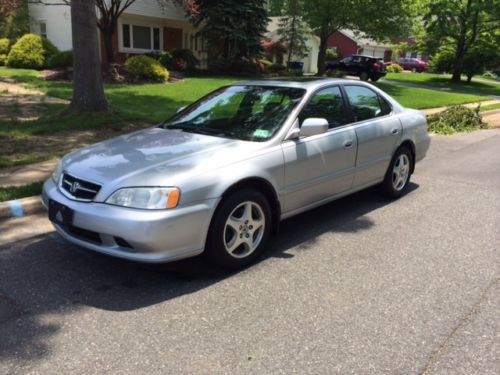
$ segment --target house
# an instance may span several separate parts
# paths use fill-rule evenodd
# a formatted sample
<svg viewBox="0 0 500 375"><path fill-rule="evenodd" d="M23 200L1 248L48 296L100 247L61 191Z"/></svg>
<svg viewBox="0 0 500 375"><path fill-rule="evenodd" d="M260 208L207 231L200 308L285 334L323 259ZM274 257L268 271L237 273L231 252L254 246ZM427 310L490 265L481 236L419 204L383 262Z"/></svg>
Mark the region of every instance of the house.
<svg viewBox="0 0 500 375"><path fill-rule="evenodd" d="M186 17L183 9L173 2L166 2L162 7L157 0L137 0L120 16L113 40L113 45L116 56L115 61L124 62L128 56L135 54L141 54L158 51L169 51L181 48L189 48L201 62L202 66L206 64L207 55L200 36L196 36L196 30ZM62 51L72 49L72 40L70 6L64 5L43 5L30 3L29 8L31 32L41 35L47 38ZM105 52L102 35L100 35L100 54L103 61ZM100 31L96 28L96 33Z"/></svg>
<svg viewBox="0 0 500 375"><path fill-rule="evenodd" d="M335 48L340 58L348 57L354 54L361 54L385 59L383 61L390 61L392 57L392 50L389 44L378 42L362 34L346 29L341 29L328 38L328 48Z"/></svg>
<svg viewBox="0 0 500 375"><path fill-rule="evenodd" d="M292 59L292 61L301 61L304 65L303 69L304 73L317 73L317 66L318 56L319 50L320 40L316 35L310 34L307 39L306 44L308 48L308 52L307 56L302 58ZM280 17L271 17L267 29L266 37L275 42L279 41L279 37L278 33ZM275 58L273 62L279 62Z"/></svg>

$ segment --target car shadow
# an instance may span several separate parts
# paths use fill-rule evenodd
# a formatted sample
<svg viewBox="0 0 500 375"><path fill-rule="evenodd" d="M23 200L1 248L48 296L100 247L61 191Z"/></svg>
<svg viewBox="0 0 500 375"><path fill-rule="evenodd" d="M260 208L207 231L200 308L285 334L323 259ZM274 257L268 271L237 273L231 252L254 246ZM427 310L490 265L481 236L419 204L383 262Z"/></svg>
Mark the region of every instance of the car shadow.
<svg viewBox="0 0 500 375"><path fill-rule="evenodd" d="M15 244L0 247L0 311L7 311L5 315L0 314L0 359L33 359L50 354L47 337L54 335L62 328L58 325L42 323L41 316L47 314L61 314L87 307L118 312L135 310L160 303L210 287L241 272L251 272L252 268L236 272L230 272L207 265L202 256L163 265L143 265L97 254L67 243L56 234L52 233ZM376 225L366 214L391 203L370 188L284 221L279 234L271 240L266 253L255 267L263 266L268 258L292 258L297 251L313 251L319 237L326 233L353 233L372 229ZM419 185L411 183L409 193L417 189Z"/></svg>

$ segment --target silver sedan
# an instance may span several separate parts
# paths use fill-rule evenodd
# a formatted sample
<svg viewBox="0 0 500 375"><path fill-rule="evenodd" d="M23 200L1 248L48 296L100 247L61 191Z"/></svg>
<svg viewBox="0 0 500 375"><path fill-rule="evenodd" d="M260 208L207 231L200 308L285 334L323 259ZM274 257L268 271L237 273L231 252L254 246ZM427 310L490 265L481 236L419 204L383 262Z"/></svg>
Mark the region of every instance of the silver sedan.
<svg viewBox="0 0 500 375"><path fill-rule="evenodd" d="M425 116L417 111L404 108L384 92L367 83L335 79L303 79L287 81L246 81L218 89L185 108L160 125L89 146L65 156L51 177L45 182L42 197L56 230L67 240L91 250L126 259L143 262L167 262L204 253L212 260L224 266L234 268L247 266L261 254L271 234L277 232L279 221L378 183L387 195L396 199L405 193L416 162L424 157L430 145Z"/></svg>

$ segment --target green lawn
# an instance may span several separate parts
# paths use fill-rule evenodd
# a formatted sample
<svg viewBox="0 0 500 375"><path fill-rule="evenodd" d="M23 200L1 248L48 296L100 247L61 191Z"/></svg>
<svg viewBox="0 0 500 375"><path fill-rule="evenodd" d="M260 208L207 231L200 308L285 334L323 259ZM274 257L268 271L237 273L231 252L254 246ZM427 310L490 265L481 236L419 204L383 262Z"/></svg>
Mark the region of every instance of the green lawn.
<svg viewBox="0 0 500 375"><path fill-rule="evenodd" d="M493 96L491 95L500 96L500 85L493 82L489 83L484 80L475 81L473 77L471 84L464 81L460 83L453 83L450 81L451 75L443 75L427 73L388 73L384 79L393 81L409 83L424 86L449 92L459 92L482 95Z"/></svg>
<svg viewBox="0 0 500 375"><path fill-rule="evenodd" d="M460 93L438 92L434 90L413 87L401 86L385 83L383 81L375 83L375 85L389 94L405 107L418 109L422 109L447 106L454 105L477 102L485 100L484 96Z"/></svg>
<svg viewBox="0 0 500 375"><path fill-rule="evenodd" d="M500 103L495 103L497 104L492 104L479 107L481 112L485 111L488 111L493 110L500 109Z"/></svg>
<svg viewBox="0 0 500 375"><path fill-rule="evenodd" d="M0 187L0 202L22 198L36 195L40 194L42 190L43 183L42 181L38 181L27 185L16 187Z"/></svg>

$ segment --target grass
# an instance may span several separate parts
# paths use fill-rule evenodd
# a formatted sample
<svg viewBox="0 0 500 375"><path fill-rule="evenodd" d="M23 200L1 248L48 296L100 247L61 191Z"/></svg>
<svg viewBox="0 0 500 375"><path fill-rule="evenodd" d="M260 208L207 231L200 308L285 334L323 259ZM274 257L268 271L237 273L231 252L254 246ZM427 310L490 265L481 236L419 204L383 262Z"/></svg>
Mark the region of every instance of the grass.
<svg viewBox="0 0 500 375"><path fill-rule="evenodd" d="M499 109L500 109L500 103L494 103L496 104L484 105L486 106L481 106L480 109L481 112L486 111L494 110Z"/></svg>
<svg viewBox="0 0 500 375"><path fill-rule="evenodd" d="M485 100L485 96L459 93L437 92L433 90L421 88L402 86L398 86L382 82L377 82L376 86L383 90L393 97L402 105L409 108L422 109L440 107L454 105L477 102Z"/></svg>
<svg viewBox="0 0 500 375"><path fill-rule="evenodd" d="M43 183L43 181L38 181L27 185L16 187L12 186L8 187L0 187L0 202L12 200L41 194Z"/></svg>
<svg viewBox="0 0 500 375"><path fill-rule="evenodd" d="M449 92L455 92L468 93L476 95L495 96L500 96L500 86L493 82L489 83L484 80L476 81L473 79L471 83L463 81L459 83L452 83L450 75L445 75L426 73L390 73L386 75L385 79L388 80L424 86L430 88L437 89Z"/></svg>

